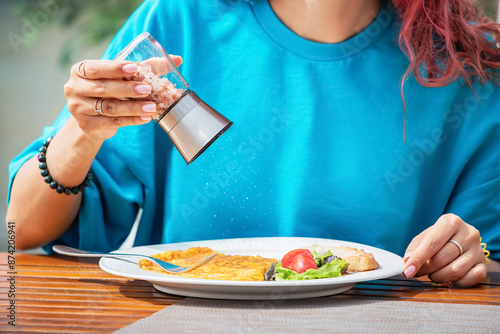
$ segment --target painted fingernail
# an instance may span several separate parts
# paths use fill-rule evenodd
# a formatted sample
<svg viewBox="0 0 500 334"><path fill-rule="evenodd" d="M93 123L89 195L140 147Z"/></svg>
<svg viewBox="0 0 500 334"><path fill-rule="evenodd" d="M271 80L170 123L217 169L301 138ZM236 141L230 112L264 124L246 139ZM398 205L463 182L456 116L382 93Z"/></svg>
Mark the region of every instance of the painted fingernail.
<svg viewBox="0 0 500 334"><path fill-rule="evenodd" d="M404 275L408 278L412 278L416 272L416 268L415 265L411 265L411 266L404 270Z"/></svg>
<svg viewBox="0 0 500 334"><path fill-rule="evenodd" d="M147 94L151 93L151 86L147 85L137 85L135 88L136 92L140 94Z"/></svg>
<svg viewBox="0 0 500 334"><path fill-rule="evenodd" d="M410 257L412 253L413 252L407 252L407 254L406 252L404 256L403 260L404 258L404 263L406 263Z"/></svg>
<svg viewBox="0 0 500 334"><path fill-rule="evenodd" d="M176 59L179 63L179 65L181 65L183 61L182 57L177 55L170 55L171 59L175 61Z"/></svg>
<svg viewBox="0 0 500 334"><path fill-rule="evenodd" d="M127 64L123 66L122 65L122 69L124 73L136 73L138 69L138 68L137 64Z"/></svg>
<svg viewBox="0 0 500 334"><path fill-rule="evenodd" d="M150 103L142 105L141 110L142 108L142 111L149 113L155 112L156 110L156 105L152 103Z"/></svg>
<svg viewBox="0 0 500 334"><path fill-rule="evenodd" d="M151 121L151 117L147 116L142 116L139 118L143 121Z"/></svg>

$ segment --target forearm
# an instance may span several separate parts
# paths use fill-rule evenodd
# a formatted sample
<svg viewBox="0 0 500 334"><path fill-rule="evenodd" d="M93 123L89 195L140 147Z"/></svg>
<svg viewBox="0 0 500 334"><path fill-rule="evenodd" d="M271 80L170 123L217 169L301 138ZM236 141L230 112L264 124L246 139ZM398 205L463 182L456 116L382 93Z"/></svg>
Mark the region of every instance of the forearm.
<svg viewBox="0 0 500 334"><path fill-rule="evenodd" d="M69 227L77 215L81 201L82 193L67 195L58 193L48 185L40 174L39 163L36 156L26 162L19 170L12 184L10 202L7 213L7 221L16 221L16 246L20 249L25 249L38 247L51 241L63 234ZM72 116L54 137L47 150L46 157L47 167L52 177L58 184L70 187L77 186L84 180L97 153L103 142L91 139L83 133L74 119Z"/></svg>

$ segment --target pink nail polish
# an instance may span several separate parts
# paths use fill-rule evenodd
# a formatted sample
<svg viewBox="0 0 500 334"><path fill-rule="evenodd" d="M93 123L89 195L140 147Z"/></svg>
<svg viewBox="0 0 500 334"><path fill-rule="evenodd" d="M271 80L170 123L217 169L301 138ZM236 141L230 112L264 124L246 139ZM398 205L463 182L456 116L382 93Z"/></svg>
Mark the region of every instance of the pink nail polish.
<svg viewBox="0 0 500 334"><path fill-rule="evenodd" d="M142 116L139 118L143 121L151 121L151 117L147 116Z"/></svg>
<svg viewBox="0 0 500 334"><path fill-rule="evenodd" d="M122 67L122 71L125 73L131 73L129 74L136 73L138 69L138 68L137 64L127 64L123 66Z"/></svg>
<svg viewBox="0 0 500 334"><path fill-rule="evenodd" d="M411 265L411 266L405 269L403 273L407 278L411 278L415 275L416 271L416 269L415 265Z"/></svg>
<svg viewBox="0 0 500 334"><path fill-rule="evenodd" d="M141 107L142 111L149 113L156 112L156 105L152 103L147 103L149 104L145 104Z"/></svg>
<svg viewBox="0 0 500 334"><path fill-rule="evenodd" d="M147 94L151 93L151 86L147 85L137 85L135 88L136 92L140 94Z"/></svg>

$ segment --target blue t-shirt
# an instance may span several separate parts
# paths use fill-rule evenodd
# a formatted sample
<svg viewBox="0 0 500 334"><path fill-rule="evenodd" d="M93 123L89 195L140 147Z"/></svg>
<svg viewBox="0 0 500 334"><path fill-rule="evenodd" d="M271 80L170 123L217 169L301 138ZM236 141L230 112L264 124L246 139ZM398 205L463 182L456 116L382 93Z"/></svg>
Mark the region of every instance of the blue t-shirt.
<svg viewBox="0 0 500 334"><path fill-rule="evenodd" d="M143 210L134 245L240 237L281 236L321 237L359 242L402 254L413 237L434 223L444 213L455 213L480 231L494 258L500 259L500 89L490 84L474 86L474 91L458 82L439 88L423 88L411 76L404 86L407 114L406 121L398 84L409 63L397 44L399 25L394 9L385 4L375 20L365 29L341 44L324 44L308 41L291 32L275 15L267 1L168 1L153 0L142 3L114 39L103 58L112 58L136 36L145 31L150 32L170 54L182 55L184 61L180 69L191 88L205 101L232 121L234 125L188 167L165 133L156 123L121 128L113 138L106 140L93 163L94 179L84 194L77 221L57 242L91 250L109 251L118 248L129 233L139 209ZM43 135L18 156L10 165L11 182L22 163L35 154L44 138L56 132L70 115L66 107L54 124L46 128Z"/></svg>

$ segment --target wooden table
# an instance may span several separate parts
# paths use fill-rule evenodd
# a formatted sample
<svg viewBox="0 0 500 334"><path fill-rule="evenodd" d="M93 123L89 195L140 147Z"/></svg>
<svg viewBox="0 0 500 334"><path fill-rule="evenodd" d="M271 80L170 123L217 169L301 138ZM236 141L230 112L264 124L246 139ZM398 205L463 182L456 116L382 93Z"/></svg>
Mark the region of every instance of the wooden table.
<svg viewBox="0 0 500 334"><path fill-rule="evenodd" d="M25 254L15 253L15 275L10 274L7 253L0 253L0 332L95 333L108 333L128 325L184 298L157 292L148 282L118 277L106 273L100 269L95 259L77 259L69 257ZM401 275L385 279L355 285L353 289L336 298L366 298L428 302L500 305L500 272L491 272L481 285L469 289L451 288L433 284L424 279L408 280ZM15 326L8 325L8 309L13 301L15 308ZM15 282L11 281L11 276L15 276ZM16 296L8 295L13 292Z"/></svg>

